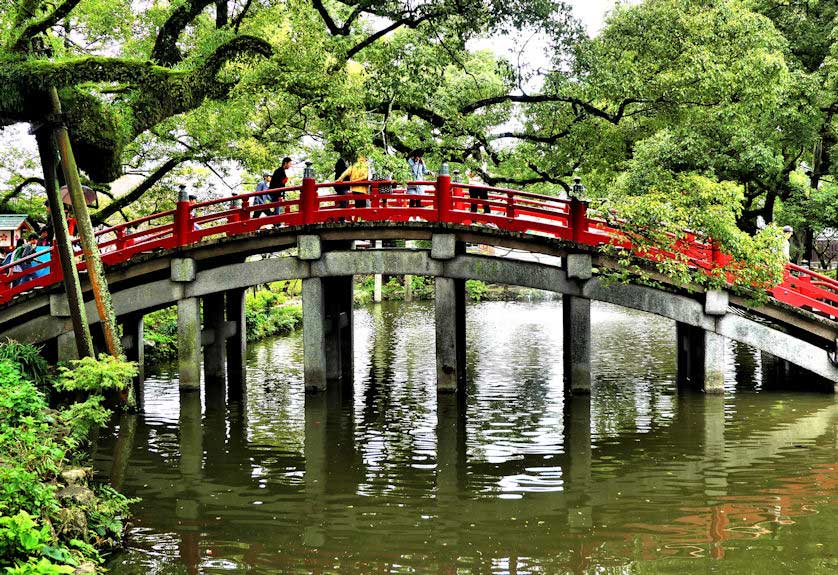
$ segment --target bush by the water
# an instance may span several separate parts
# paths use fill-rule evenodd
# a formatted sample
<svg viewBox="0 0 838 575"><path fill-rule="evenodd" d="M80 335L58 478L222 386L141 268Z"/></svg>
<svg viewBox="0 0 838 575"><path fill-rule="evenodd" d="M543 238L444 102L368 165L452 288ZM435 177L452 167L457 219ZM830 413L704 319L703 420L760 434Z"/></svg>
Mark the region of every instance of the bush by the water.
<svg viewBox="0 0 838 575"><path fill-rule="evenodd" d="M90 430L106 421L110 413L102 404L102 392L127 386L136 371L133 364L103 356L100 360L87 358L54 375L45 370L40 373L43 383L54 385L58 391L73 391L76 397L87 396L82 400L57 409L50 409L45 393L35 385L30 374L34 363L41 367L32 354L37 348L15 343L0 344L0 421L0 567L10 574L72 573L79 567L91 571L101 560L100 552L116 547L122 539L123 522L130 501L107 486L89 486L90 469L84 466L89 457L83 449L90 435ZM29 359L23 365L10 358L16 354Z"/></svg>

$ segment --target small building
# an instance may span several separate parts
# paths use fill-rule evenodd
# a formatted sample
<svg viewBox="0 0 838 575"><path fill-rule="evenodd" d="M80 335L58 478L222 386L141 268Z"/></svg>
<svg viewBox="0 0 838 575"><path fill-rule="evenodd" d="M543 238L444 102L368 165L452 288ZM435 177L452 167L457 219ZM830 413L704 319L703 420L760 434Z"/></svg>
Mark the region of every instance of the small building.
<svg viewBox="0 0 838 575"><path fill-rule="evenodd" d="M33 229L31 225L28 221L28 215L24 214L0 214L0 251L4 252L14 247L19 238L25 238Z"/></svg>

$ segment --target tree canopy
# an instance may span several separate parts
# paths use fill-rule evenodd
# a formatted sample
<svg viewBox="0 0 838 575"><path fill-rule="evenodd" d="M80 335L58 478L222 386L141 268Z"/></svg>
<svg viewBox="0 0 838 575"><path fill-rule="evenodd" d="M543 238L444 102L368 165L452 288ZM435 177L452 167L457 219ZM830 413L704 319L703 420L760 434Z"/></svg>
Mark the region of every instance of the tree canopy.
<svg viewBox="0 0 838 575"><path fill-rule="evenodd" d="M387 0L184 0L138 4L125 0L5 1L0 16L0 123L47 122L43 96L50 86L58 86L81 169L95 182L108 182L127 171L147 176L137 187L96 215L100 221L133 206L160 207L155 195L196 162L220 173L229 165L257 175L292 150L311 158L325 179L336 156L365 151L382 170L400 175L407 152L423 148L431 162L451 161L491 184L526 186L549 193L567 192L572 175L582 174L591 196L609 200L600 210L632 212L640 221L690 227L722 239L730 251L748 256L776 241L755 238L757 215L770 222L777 211L805 226L798 207L838 171L831 158L836 142L836 5L822 0L650 0L613 9L598 36L586 38L567 4L558 0L429 0L422 2ZM516 58L474 49L474 40L507 32L523 50ZM526 37L533 33L550 52L550 64L537 71L527 68Z"/></svg>

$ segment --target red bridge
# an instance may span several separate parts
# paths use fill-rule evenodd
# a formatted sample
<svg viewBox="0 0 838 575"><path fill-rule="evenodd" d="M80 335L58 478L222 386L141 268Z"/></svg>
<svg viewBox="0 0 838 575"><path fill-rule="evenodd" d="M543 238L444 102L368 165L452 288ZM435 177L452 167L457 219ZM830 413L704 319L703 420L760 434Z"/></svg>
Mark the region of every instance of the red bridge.
<svg viewBox="0 0 838 575"><path fill-rule="evenodd" d="M369 193L337 195L334 188L347 183L318 183L312 178L304 178L302 185L193 203L182 197L175 208L104 229L96 233L104 264L111 265L127 261L139 253L185 247L222 234L226 236L250 233L268 226L295 226L348 221L376 221L403 222L413 218L426 222L472 225L494 225L498 229L556 238L590 246L614 245L627 249L631 248L624 233L601 219L588 216L586 201L566 199L509 189L453 182L449 175L440 175L435 182L408 182L404 188L394 181L352 182L369 187ZM773 298L791 306L816 313L833 320L838 316L838 281L789 262L782 282L769 291ZM50 258L37 254L0 267L0 304L8 302L18 294L58 283L62 280L60 266L51 266L50 262L58 262L57 248L52 247ZM694 233L673 243L672 253L654 252L646 257L682 257L694 268L724 273L732 260L711 241ZM255 206L253 198L267 193L298 194L298 197ZM278 209L283 213L254 218L254 212ZM406 187L427 190L418 195L407 194ZM29 260L35 265L21 271L13 271ZM355 207L356 200L364 200L366 207ZM85 269L85 262L79 256L78 269ZM410 200L418 200L419 207L409 207ZM82 248L76 238L79 255Z"/></svg>
<svg viewBox="0 0 838 575"><path fill-rule="evenodd" d="M590 301L601 301L660 315L675 320L680 372L707 391L723 391L726 338L742 342L838 384L838 281L789 263L782 282L770 289L771 298L761 307L724 290L687 289L658 274L658 288L600 281L594 271L620 267L620 262L598 248L610 245L651 261L676 257L696 270L731 278L738 264L711 240L688 232L667 247L638 254L630 242L630 224L591 217L584 201L452 181L447 173L433 182L407 182L404 187L393 181L317 183L308 169L301 185L272 191L284 197L273 203L254 205L254 199L268 190L191 204L183 193L175 208L102 230L96 234L130 355L142 359L142 316L151 310L178 305L180 385L189 388L199 385L203 345L204 372L240 379L244 363L243 294L246 287L280 279L303 279L305 370L308 389L324 389L328 380L351 374L352 276L359 274L425 275L436 278L437 377L440 390L454 390L463 379L465 338L464 283L466 278L550 290L563 295L566 368L573 392L590 390ZM42 252L0 268L0 332L6 336L48 345L60 357L72 336L62 292L56 247ZM352 239L432 239L431 250L353 250ZM467 243L510 248L556 256L553 265L467 252ZM247 261L250 254L280 252L297 246L297 256ZM336 194L336 186L363 186L367 193ZM86 267L79 248L75 263L81 271ZM98 315L91 310L87 315L95 324Z"/></svg>

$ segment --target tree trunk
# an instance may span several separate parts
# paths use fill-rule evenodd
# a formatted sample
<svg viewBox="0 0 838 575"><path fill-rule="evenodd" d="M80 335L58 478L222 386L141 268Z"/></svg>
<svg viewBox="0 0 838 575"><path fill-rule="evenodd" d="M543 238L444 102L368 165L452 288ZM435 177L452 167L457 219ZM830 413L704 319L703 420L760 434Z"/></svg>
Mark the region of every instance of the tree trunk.
<svg viewBox="0 0 838 575"><path fill-rule="evenodd" d="M61 265L64 286L67 296L71 319L73 326L78 354L80 358L94 355L92 338L87 318L77 269L75 265L66 218L56 176L56 147L51 134L44 128L37 131L36 137L44 175L44 181L55 239L59 255L59 262L51 262L50 266Z"/></svg>

